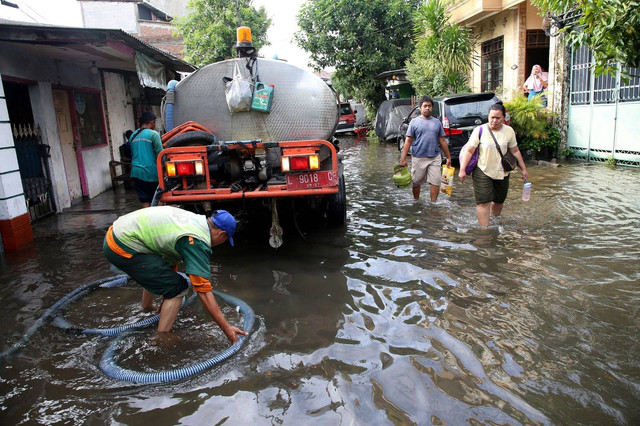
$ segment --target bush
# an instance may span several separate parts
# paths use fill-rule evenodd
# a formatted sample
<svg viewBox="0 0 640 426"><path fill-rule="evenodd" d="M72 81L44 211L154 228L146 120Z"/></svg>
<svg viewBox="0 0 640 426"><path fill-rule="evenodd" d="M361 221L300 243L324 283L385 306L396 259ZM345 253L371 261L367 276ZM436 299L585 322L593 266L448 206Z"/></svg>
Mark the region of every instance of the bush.
<svg viewBox="0 0 640 426"><path fill-rule="evenodd" d="M526 97L519 95L512 101L504 104L511 118L511 126L514 130L516 134L520 150L531 150L537 152L551 148L556 148L560 140L560 131L551 124L552 114L542 107L542 102L540 96L535 97L530 102Z"/></svg>

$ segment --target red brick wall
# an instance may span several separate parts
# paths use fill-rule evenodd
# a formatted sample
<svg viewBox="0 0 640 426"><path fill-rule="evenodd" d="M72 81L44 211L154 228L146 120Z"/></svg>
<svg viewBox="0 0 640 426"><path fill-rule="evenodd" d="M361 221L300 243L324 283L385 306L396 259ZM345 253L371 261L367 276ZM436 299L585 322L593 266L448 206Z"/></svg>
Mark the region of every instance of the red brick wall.
<svg viewBox="0 0 640 426"><path fill-rule="evenodd" d="M140 24L140 33L137 37L158 49L163 50L181 59L185 58L182 52L184 48L182 38L174 38L172 35L176 27L168 23L142 21Z"/></svg>

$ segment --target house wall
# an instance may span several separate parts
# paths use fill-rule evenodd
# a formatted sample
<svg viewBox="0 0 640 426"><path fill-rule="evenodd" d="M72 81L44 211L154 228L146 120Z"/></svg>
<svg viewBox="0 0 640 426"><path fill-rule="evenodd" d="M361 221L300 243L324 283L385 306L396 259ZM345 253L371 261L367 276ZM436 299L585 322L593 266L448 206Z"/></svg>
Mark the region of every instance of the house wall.
<svg viewBox="0 0 640 426"><path fill-rule="evenodd" d="M136 3L128 2L100 2L80 1L83 19L83 27L88 28L115 29L121 29L132 34L139 34L138 21L138 11Z"/></svg>
<svg viewBox="0 0 640 426"><path fill-rule="evenodd" d="M157 48L167 52L178 58L183 59L185 55L182 53L184 49L183 38L175 38L173 35L175 28L171 23L158 21L140 21L140 32L138 36L141 39Z"/></svg>
<svg viewBox="0 0 640 426"><path fill-rule="evenodd" d="M103 99L105 100L105 109L109 115L109 125L112 142L113 159L117 161L120 160L120 156L119 147L126 142L124 134L127 130L135 130L136 126L134 118L132 92L128 87L128 81L122 74L107 72L103 72L105 91Z"/></svg>
<svg viewBox="0 0 640 426"><path fill-rule="evenodd" d="M0 57L5 58L0 63L0 74L34 82L29 89L35 124L40 126L43 136L43 143L48 144L51 150L50 169L56 206L59 212L71 206L55 110L52 93L52 88L77 89L89 89L102 91L101 74L94 74L89 71L89 62L86 67L59 61L6 45L0 45ZM87 186L88 197L93 198L112 186L109 168L109 161L114 158L120 159L117 148L122 142L123 132L129 128L135 130L131 97L125 88L123 77L113 73L101 73L107 76L105 83L106 94L103 98L103 112L110 116L108 132L112 137L107 145L83 150L82 155ZM112 158L111 146L114 140L115 152ZM0 185L5 179L6 175L0 175ZM104 103L105 96L112 101ZM10 163L2 161L3 165Z"/></svg>
<svg viewBox="0 0 640 426"><path fill-rule="evenodd" d="M179 17L188 14L188 0L148 0L148 2L157 8L165 12L169 15L173 17Z"/></svg>
<svg viewBox="0 0 640 426"><path fill-rule="evenodd" d="M30 222L30 218L27 210L13 137L10 126L9 119L3 84L0 84L0 237L0 250L14 251L34 240ZM0 72L0 82L2 76Z"/></svg>
<svg viewBox="0 0 640 426"><path fill-rule="evenodd" d="M71 206L71 201L67 181L62 149L59 137L57 118L53 101L52 84L49 82L40 81L35 85L30 86L29 91L34 118L35 123L40 126L42 133L42 142L50 146L50 162L49 167L53 189L55 203L59 211L63 209Z"/></svg>
<svg viewBox="0 0 640 426"><path fill-rule="evenodd" d="M508 99L511 92L516 89L518 77L517 72L511 69L511 66L518 63L519 56L518 47L518 32L519 28L518 15L518 9L516 8L501 12L477 23L474 27L474 34L478 40L475 53L478 58L481 58L481 47L482 43L498 37L503 36L504 55L503 56L503 81L502 90L497 90L498 96ZM475 64L472 71L472 88L474 92L481 92L481 59L476 66Z"/></svg>

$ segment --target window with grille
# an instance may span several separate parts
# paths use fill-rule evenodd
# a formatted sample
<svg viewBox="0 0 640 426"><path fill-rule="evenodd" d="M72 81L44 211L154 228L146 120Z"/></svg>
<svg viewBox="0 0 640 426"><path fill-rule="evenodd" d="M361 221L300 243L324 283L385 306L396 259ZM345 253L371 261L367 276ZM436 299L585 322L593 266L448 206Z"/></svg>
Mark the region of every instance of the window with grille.
<svg viewBox="0 0 640 426"><path fill-rule="evenodd" d="M527 30L526 36L527 38L526 44L527 48L549 48L549 36L546 35L543 30Z"/></svg>
<svg viewBox="0 0 640 426"><path fill-rule="evenodd" d="M481 89L483 92L496 90L495 89L502 85L503 75L503 53L504 49L503 44L503 36L482 43L481 48L481 56L482 60L481 64L482 68L481 79Z"/></svg>

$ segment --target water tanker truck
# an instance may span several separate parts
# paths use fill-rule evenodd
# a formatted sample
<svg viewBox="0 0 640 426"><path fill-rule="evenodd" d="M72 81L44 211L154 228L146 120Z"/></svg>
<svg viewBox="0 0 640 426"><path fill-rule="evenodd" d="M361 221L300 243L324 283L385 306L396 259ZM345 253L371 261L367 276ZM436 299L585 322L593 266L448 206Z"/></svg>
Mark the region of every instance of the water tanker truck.
<svg viewBox="0 0 640 426"><path fill-rule="evenodd" d="M346 200L342 161L338 153L338 141L332 138L339 118L338 102L334 91L319 77L283 61L258 58L251 42L249 28L239 27L236 47L239 57L204 66L179 82L171 81L163 103L163 115L167 132L162 136L163 148L157 159L159 185L154 204L177 205L206 215L219 208L235 212L269 215L272 221L269 243L276 248L282 244L282 229L278 221L278 209L290 209L293 216L304 214L330 225L343 225L346 220Z"/></svg>

